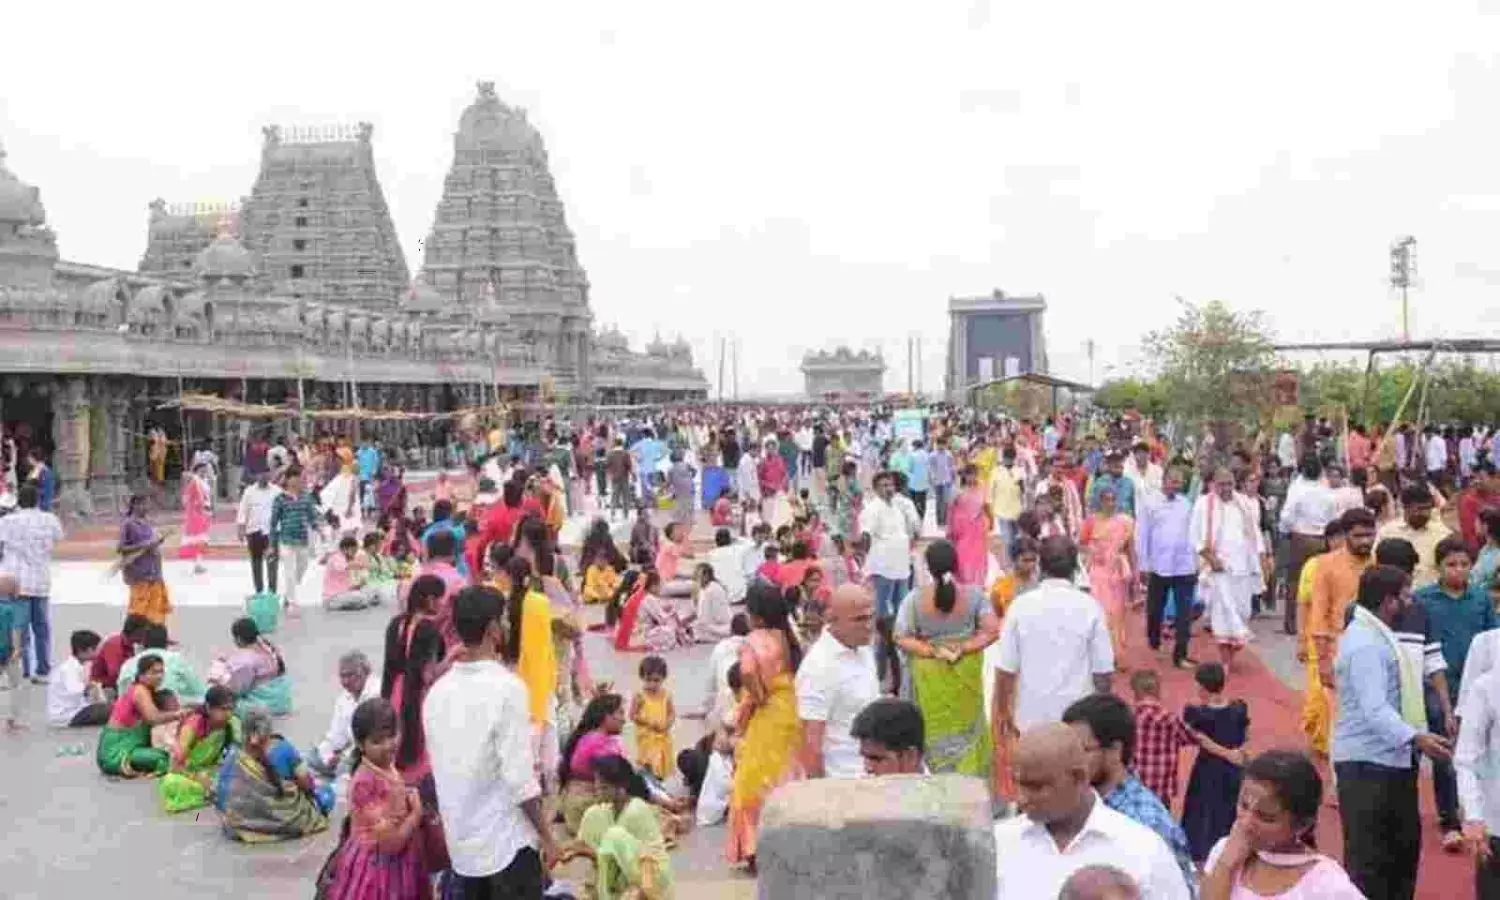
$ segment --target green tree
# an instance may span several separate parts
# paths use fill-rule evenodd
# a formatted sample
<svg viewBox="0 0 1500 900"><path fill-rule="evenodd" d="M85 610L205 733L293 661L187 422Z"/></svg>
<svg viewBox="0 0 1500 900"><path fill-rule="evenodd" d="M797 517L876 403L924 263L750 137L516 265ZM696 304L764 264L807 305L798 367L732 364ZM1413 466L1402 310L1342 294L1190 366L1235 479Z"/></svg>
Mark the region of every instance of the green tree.
<svg viewBox="0 0 1500 900"><path fill-rule="evenodd" d="M1105 382L1094 395L1093 402L1099 407L1114 412L1122 412L1128 409L1134 409L1149 417L1159 417L1167 411L1166 396L1159 381L1127 378Z"/></svg>
<svg viewBox="0 0 1500 900"><path fill-rule="evenodd" d="M1182 311L1172 327L1147 334L1143 344L1148 358L1156 367L1160 387L1164 390L1168 411L1190 420L1220 422L1257 416L1259 405L1253 391L1246 392L1245 386L1263 383L1274 361L1273 343L1261 311L1237 312L1218 300L1198 305L1181 300Z"/></svg>

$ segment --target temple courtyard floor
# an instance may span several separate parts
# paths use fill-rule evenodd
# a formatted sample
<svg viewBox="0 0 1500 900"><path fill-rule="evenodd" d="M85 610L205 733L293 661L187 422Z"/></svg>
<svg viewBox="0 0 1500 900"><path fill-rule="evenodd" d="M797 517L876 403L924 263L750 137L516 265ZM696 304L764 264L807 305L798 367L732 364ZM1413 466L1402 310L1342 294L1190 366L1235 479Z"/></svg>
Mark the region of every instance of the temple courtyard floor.
<svg viewBox="0 0 1500 900"><path fill-rule="evenodd" d="M252 847L226 841L212 810L169 817L159 809L154 782L106 781L93 762L97 730L56 730L45 727L44 688L27 686L22 699L30 729L20 736L0 735L0 848L0 898L88 897L94 889L161 900L223 898L303 898L311 895L313 878L335 842L333 831L300 842ZM284 620L273 639L282 649L295 684L295 714L278 722L284 735L304 748L323 735L336 691L336 662L341 653L358 648L379 667L388 609L332 614L310 605ZM210 559L207 574L194 575L186 563L169 559L165 569L175 605L174 637L202 675L215 655L230 646L229 628L250 589L248 565L243 559ZM1256 621L1257 639L1232 681L1231 691L1251 704L1251 747L1306 746L1299 729L1301 676L1289 638L1279 634L1279 617ZM126 592L118 577L107 579L103 554L79 554L54 566L53 649L64 649L71 630L86 627L105 635L119 629ZM681 897L748 898L754 896L754 881L723 864L723 827L709 827L686 834L673 860ZM1418 898L1469 896L1472 874L1468 857L1445 855L1438 847L1429 780L1423 778L1424 854ZM700 708L706 694L708 646L672 653L670 683L679 712ZM1145 647L1139 615L1130 630L1129 666L1161 668L1166 705L1176 709L1196 696L1190 673L1173 670ZM618 654L600 633L589 633L586 648L595 677L613 680L619 691L633 690L639 654ZM1325 806L1319 831L1321 848L1337 857L1340 845L1336 808ZM702 722L680 718L674 734L679 749L702 734ZM1194 637L1194 658L1213 659L1213 648L1203 637ZM322 574L315 567L304 586L304 596L316 597ZM581 877L577 862L559 875L576 883ZM1185 785L1191 753L1185 753L1181 771Z"/></svg>

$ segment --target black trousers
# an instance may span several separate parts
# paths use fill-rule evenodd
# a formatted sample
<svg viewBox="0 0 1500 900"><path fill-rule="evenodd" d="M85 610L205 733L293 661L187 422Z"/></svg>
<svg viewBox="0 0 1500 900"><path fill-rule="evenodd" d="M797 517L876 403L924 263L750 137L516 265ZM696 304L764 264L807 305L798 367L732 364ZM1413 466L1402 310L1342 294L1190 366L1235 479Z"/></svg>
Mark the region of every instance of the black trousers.
<svg viewBox="0 0 1500 900"><path fill-rule="evenodd" d="M275 593L277 589L278 562L275 558L267 559L269 547L269 539L266 534L259 532L251 532L247 538L254 589L257 594L265 592L268 579L270 592Z"/></svg>
<svg viewBox="0 0 1500 900"><path fill-rule="evenodd" d="M1152 573L1148 577L1146 605L1147 618L1146 625L1148 643L1152 650L1159 649L1167 596L1169 591L1175 600L1173 664L1186 660L1191 629L1193 606L1196 598L1197 574L1182 576L1163 576Z"/></svg>
<svg viewBox="0 0 1500 900"><path fill-rule="evenodd" d="M1475 885L1475 897L1479 900L1500 900L1500 838L1491 837L1489 842L1491 855L1489 861L1483 865L1476 862Z"/></svg>
<svg viewBox="0 0 1500 900"><path fill-rule="evenodd" d="M104 702L90 704L79 710L68 723L69 727L98 727L107 724L111 711L111 704Z"/></svg>
<svg viewBox="0 0 1500 900"><path fill-rule="evenodd" d="M1400 769L1364 762L1340 762L1335 765L1344 847L1344 867L1352 882L1371 900L1410 900L1414 895L1421 844L1421 826L1418 802L1417 766Z"/></svg>
<svg viewBox="0 0 1500 900"><path fill-rule="evenodd" d="M456 882L456 895L464 900L541 900L545 887L545 876L540 855L536 849L522 848L516 855L510 864L503 870L488 876L480 877L453 876Z"/></svg>
<svg viewBox="0 0 1500 900"><path fill-rule="evenodd" d="M928 491L911 491L910 496L915 507L920 521L925 521L927 505Z"/></svg>

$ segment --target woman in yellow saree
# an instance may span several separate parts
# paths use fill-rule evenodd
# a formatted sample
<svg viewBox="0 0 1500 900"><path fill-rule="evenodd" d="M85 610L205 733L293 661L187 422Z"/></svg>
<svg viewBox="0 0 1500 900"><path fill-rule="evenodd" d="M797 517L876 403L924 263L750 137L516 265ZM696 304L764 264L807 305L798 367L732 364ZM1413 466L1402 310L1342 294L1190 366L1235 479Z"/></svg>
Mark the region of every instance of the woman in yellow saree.
<svg viewBox="0 0 1500 900"><path fill-rule="evenodd" d="M797 776L796 750L802 742L794 685L794 675L803 655L791 627L789 607L781 593L772 585L757 582L746 594L746 607L752 630L739 651L739 662L745 698L738 709L736 730L742 737L738 750L730 805L726 857L732 863L746 862L754 869L759 821L766 796L777 786Z"/></svg>

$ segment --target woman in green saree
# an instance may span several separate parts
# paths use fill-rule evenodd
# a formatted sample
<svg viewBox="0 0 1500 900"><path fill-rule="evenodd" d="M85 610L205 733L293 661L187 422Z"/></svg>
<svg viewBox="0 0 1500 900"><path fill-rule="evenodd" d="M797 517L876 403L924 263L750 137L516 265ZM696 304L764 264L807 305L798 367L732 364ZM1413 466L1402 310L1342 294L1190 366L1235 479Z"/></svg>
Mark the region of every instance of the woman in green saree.
<svg viewBox="0 0 1500 900"><path fill-rule="evenodd" d="M585 813L580 824L577 841L567 849L564 856L585 856L595 863L590 887L597 900L669 900L673 895L672 869L656 808L649 804L647 786L629 762L619 755L595 758L592 765L601 801Z"/></svg>
<svg viewBox="0 0 1500 900"><path fill-rule="evenodd" d="M309 769L292 744L274 733L270 716L264 709L252 709L243 718L243 743L232 748L220 769L214 792L225 834L232 839L248 843L261 843L296 839L326 830L334 796L331 787L315 783Z"/></svg>
<svg viewBox="0 0 1500 900"><path fill-rule="evenodd" d="M190 713L180 727L170 770L159 783L159 795L165 810L171 814L207 806L217 779L217 772L229 747L243 742L240 720L234 715L235 695L226 686L214 685L208 689L202 707Z"/></svg>
<svg viewBox="0 0 1500 900"><path fill-rule="evenodd" d="M909 658L903 693L921 708L927 731L927 762L932 773L956 773L988 778L992 756L990 730L985 716L983 683L983 651L998 638L998 626L986 598L978 587L959 585L955 578L958 556L951 543L941 540L929 544L924 555L933 583L910 592L901 604L893 629L897 644Z"/></svg>
<svg viewBox="0 0 1500 900"><path fill-rule="evenodd" d="M97 764L103 774L125 778L165 774L171 760L167 752L151 746L151 730L154 726L182 719L187 712L160 710L155 700L155 692L160 688L165 672L161 658L153 654L141 656L133 683L116 698L108 721L100 735L96 758Z"/></svg>

